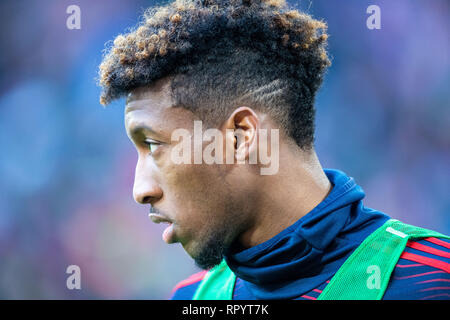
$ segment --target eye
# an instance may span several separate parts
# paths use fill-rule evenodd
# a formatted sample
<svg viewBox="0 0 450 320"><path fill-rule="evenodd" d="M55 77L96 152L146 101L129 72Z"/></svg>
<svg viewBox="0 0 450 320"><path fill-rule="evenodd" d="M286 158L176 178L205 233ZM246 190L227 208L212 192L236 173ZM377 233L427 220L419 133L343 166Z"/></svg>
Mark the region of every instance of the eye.
<svg viewBox="0 0 450 320"><path fill-rule="evenodd" d="M151 155L152 154L153 154L157 149L160 145L160 143L156 141L150 139L146 139L144 142L148 147Z"/></svg>

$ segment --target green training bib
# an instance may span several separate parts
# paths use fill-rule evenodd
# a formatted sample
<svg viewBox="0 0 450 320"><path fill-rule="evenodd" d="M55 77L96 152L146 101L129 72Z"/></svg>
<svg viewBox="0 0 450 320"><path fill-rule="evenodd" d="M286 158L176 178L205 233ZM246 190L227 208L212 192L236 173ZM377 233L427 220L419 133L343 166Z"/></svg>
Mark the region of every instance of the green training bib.
<svg viewBox="0 0 450 320"><path fill-rule="evenodd" d="M408 240L420 238L433 237L450 239L450 237L437 232L409 225L394 219L390 219L366 238L356 249L338 270L318 298L318 300L379 300L383 297L393 270L406 246ZM220 265L213 268L207 273L194 294L193 300L232 300L236 277L223 259Z"/></svg>

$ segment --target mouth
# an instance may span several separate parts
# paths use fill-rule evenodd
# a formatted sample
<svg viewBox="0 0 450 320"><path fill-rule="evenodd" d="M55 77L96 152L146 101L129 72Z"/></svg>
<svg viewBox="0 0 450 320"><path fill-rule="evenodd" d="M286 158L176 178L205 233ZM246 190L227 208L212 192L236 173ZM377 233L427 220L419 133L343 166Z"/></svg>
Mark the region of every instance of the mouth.
<svg viewBox="0 0 450 320"><path fill-rule="evenodd" d="M153 222L158 224L161 223L165 223L169 225L166 228L163 232L162 237L163 241L164 241L169 244L175 242L174 237L174 230L173 221L162 215L154 213L149 213L149 217Z"/></svg>

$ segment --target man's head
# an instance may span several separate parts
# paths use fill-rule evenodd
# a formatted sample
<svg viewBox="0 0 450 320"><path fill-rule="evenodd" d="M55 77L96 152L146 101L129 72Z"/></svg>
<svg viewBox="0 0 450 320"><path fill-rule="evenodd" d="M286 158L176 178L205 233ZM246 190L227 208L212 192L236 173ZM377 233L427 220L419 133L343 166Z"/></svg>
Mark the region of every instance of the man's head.
<svg viewBox="0 0 450 320"><path fill-rule="evenodd" d="M100 67L100 83L103 88L101 99L102 105L122 96L128 96L125 118L127 132L138 150L134 195L138 202L148 204L173 224L173 233L169 231L165 240L180 242L201 268L208 268L221 261L223 252L255 222L255 213L259 199L258 186L261 182L260 177L252 165L242 166L223 164L174 164L170 157L175 146L171 139L172 132L180 127L194 133L194 120L200 120L209 128L216 128L223 132L223 147L230 146L225 152L224 158L233 150L233 156L245 159L256 150L259 137L257 131L262 128L278 128L285 142L307 152L312 148L314 137L314 98L329 62L325 49L326 39L325 24L295 10L288 10L283 1L227 0L188 1L184 0L147 11L141 24L133 31L125 35L119 35L107 52ZM227 129L232 131L240 129L244 136L244 149L235 135L225 133Z"/></svg>

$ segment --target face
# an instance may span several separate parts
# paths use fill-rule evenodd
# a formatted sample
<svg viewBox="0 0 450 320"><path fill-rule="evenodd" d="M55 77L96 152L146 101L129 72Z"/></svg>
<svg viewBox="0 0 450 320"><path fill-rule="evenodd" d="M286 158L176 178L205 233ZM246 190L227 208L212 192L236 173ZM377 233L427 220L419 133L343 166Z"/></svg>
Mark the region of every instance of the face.
<svg viewBox="0 0 450 320"><path fill-rule="evenodd" d="M174 130L182 128L187 130L193 135L195 117L192 112L180 107L174 107L170 92L170 79L164 78L149 87L133 90L128 96L125 112L125 125L128 136L136 148L138 155L133 192L136 202L149 206L151 219L155 222L164 222L169 224L162 236L167 243L179 242L199 266L206 269L220 262L224 253L249 224L246 201L241 198L246 184L236 183L237 176L241 175L233 165L215 164L175 164L171 159L171 153L178 141L171 142L171 135ZM225 135L223 143L233 145L233 141L228 141Z"/></svg>

